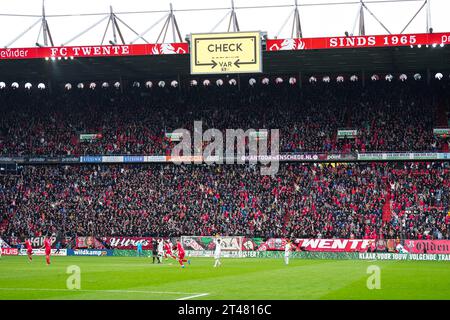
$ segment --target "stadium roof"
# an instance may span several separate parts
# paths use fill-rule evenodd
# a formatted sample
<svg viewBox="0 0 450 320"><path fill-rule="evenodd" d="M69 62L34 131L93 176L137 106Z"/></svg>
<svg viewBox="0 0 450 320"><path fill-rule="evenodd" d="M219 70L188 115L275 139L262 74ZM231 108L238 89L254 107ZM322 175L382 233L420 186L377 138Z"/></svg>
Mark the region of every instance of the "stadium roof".
<svg viewBox="0 0 450 320"><path fill-rule="evenodd" d="M190 77L190 63L188 54L165 54L160 50L153 51L151 46L160 46L168 41L175 45L183 45L184 50L171 53L187 53L189 49L175 19L175 14L186 13L191 20L196 12L203 17L216 19L215 15L209 13L224 11L226 14L211 31L228 22L228 31L239 31L242 20L238 23L236 11L244 12L258 10L275 14L275 9L292 11L276 34L264 27L264 23L281 24L281 19L263 20L261 27L270 33L263 36L267 41L281 41L278 36L283 29L291 29L290 41L297 44L292 48L279 48L274 51L267 44L267 50L263 50L263 70L265 74L280 75L284 74L303 75L374 72L387 73L434 72L445 72L450 69L450 33L432 33L430 0L409 0L319 1L308 3L294 0L287 4L273 3L267 0L267 5L255 4L245 6L243 2L235 6L234 1L230 0L231 7L215 8L203 7L177 10L170 5L170 10L131 11L125 12L115 11L95 13L46 14L43 1L41 14L15 14L1 13L2 19L37 19L30 27L8 42L0 51L0 81L51 81L62 82L75 81L160 79ZM317 8L333 8L333 17L349 11L350 6L359 10L343 20L351 20L354 28L339 37L346 39L362 37L367 41L366 30L371 23L384 30L385 34L378 39L376 47L368 46L333 49L329 38L304 38L301 24L310 24L306 10ZM70 50L71 46L84 38L94 27L106 24L106 29L94 33L104 36L95 46L128 48L139 52L114 57L102 55L93 58L91 54L74 59L56 54L52 50ZM390 11L375 11L377 5L382 9L401 4L401 17L408 20L400 22L396 15L397 22L403 28L400 34L391 34L392 27L384 23ZM50 30L56 21L68 21L84 17L92 17L100 20L86 29L78 23L66 23L64 29L77 29L77 35L66 38L66 32L60 34L61 28ZM154 13L166 13L161 19L153 23L152 27L142 31L138 25L139 34L122 19L133 17L133 25L139 21L138 16ZM40 26L37 40L25 48L14 49L16 45L27 36L34 36L36 26ZM403 32L420 22L427 33L406 36ZM160 35L155 39L145 38L146 31L152 29ZM10 57L13 50L20 50L21 54L27 52L26 56ZM439 16L438 6L435 1L433 16ZM413 39L418 39L401 45L402 39ZM406 12L404 5L411 5L412 12ZM208 27L202 20L202 28ZM58 48L56 41L62 41ZM164 22L161 32L159 27Z"/></svg>
<svg viewBox="0 0 450 320"><path fill-rule="evenodd" d="M354 72L359 74L363 71L369 72L401 73L424 72L428 69L433 72L444 72L450 70L450 45L442 48L424 47L420 48L400 47L374 48L340 49L308 50L267 52L263 52L263 69L265 74L279 75L284 74L303 75L326 74ZM57 82L74 81L129 79L128 80L181 77L190 77L189 62L189 55L166 55L119 57L83 58L72 60L63 60L50 63L42 59L14 60L6 60L0 61L0 81L43 81L52 80Z"/></svg>

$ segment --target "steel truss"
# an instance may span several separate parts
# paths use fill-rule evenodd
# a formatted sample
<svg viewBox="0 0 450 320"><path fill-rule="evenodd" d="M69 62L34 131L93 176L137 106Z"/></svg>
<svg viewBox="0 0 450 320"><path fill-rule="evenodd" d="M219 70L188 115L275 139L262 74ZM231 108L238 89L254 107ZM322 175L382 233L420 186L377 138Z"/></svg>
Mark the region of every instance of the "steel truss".
<svg viewBox="0 0 450 320"><path fill-rule="evenodd" d="M237 16L237 10L265 9L278 8L289 8L293 9L287 18L282 24L275 38L279 36L288 23L292 21L290 38L303 38L301 19L301 8L317 6L330 6L359 5L351 34L346 32L347 36L354 35L358 24L357 35L366 35L365 13L371 15L374 19L388 34L393 34L369 8L371 4L413 2L422 3L418 10L400 32L401 35L410 25L422 10L426 9L426 20L425 33L432 33L430 0L362 0L342 2L301 3L297 0L292 4L278 5L244 6L235 6L234 0L230 0L232 6L228 8L223 7L195 9L176 9L170 4L169 10L163 10L124 12L114 12L110 5L109 12L81 14L60 14L48 15L45 11L45 0L42 0L42 13L38 15L10 14L0 14L0 16L39 18L3 47L9 48L20 39L27 34L36 26L40 24L39 32L35 45L39 47L55 46L47 18L64 17L101 16L100 19L76 35L61 44L62 47L68 45L102 23L108 21L100 42L103 46L109 30L112 30L112 40L108 40L110 45L117 45L119 39L121 44L132 44L139 40L148 43L152 43L144 37L153 29L164 22L155 43L165 43L171 28L172 37L171 42L184 42L174 12L228 11L209 32L215 32L224 21L228 18L228 24L226 32L237 32L241 30ZM157 13L165 13L162 17L154 21L152 25L143 31L138 32L123 20L122 16L137 14L154 14ZM128 28L136 37L127 41L123 35L121 27ZM39 42L42 36L43 43ZM189 39L188 35L185 40Z"/></svg>

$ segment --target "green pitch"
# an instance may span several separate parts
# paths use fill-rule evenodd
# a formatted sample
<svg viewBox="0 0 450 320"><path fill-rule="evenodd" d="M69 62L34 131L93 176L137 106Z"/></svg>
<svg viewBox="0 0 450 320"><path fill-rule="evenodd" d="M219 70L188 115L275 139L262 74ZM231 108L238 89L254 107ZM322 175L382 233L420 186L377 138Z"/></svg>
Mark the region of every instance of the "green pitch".
<svg viewBox="0 0 450 320"><path fill-rule="evenodd" d="M446 262L325 260L309 260L291 259L289 266L284 265L282 259L222 259L222 267L212 268L213 258L193 258L191 264L182 270L174 260L165 261L162 265L152 264L150 258L126 257L52 257L52 265L46 266L44 257L35 256L33 262L29 263L26 257L13 256L5 256L0 259L0 299L163 299L168 300L183 299L187 300L196 299L450 299L450 263ZM73 265L78 266L81 271L80 278L81 290L68 290L66 286L68 277L67 268ZM368 290L366 283L371 274L366 273L369 265L378 265L381 271L380 278L381 289Z"/></svg>

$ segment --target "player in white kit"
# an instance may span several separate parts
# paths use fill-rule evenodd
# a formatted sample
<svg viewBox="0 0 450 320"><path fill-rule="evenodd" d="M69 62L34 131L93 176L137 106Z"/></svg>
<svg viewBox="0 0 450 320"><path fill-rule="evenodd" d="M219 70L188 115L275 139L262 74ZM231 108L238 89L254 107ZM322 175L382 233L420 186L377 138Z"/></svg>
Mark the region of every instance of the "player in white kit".
<svg viewBox="0 0 450 320"><path fill-rule="evenodd" d="M214 267L220 266L221 264L220 260L221 254L221 240L217 238L217 239L214 240L215 244L214 258L215 260Z"/></svg>
<svg viewBox="0 0 450 320"><path fill-rule="evenodd" d="M285 246L285 255L284 260L286 265L290 264L289 263L289 260L290 252L292 249L292 245L290 240L288 240Z"/></svg>
<svg viewBox="0 0 450 320"><path fill-rule="evenodd" d="M159 263L162 263L163 258L164 254L164 241L161 239L159 239L158 242L158 257Z"/></svg>

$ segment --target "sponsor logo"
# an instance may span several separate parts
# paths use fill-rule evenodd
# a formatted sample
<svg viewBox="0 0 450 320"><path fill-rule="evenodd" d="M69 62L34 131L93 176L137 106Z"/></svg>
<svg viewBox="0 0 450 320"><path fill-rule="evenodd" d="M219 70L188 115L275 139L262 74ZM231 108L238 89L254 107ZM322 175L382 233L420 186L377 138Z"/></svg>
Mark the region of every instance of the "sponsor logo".
<svg viewBox="0 0 450 320"><path fill-rule="evenodd" d="M73 255L78 256L107 256L108 254L109 253L105 250L91 250L83 249L81 250L73 250Z"/></svg>
<svg viewBox="0 0 450 320"><path fill-rule="evenodd" d="M9 255L18 255L19 253L18 249L16 248L1 248L2 255L8 256Z"/></svg>

